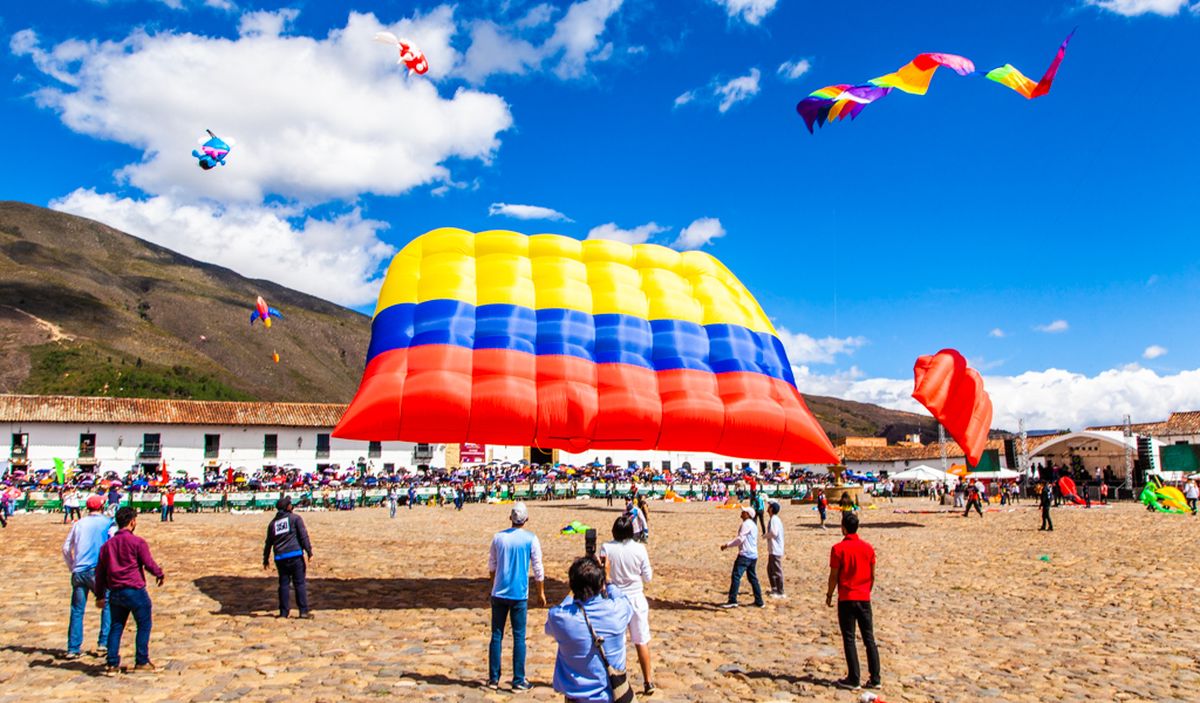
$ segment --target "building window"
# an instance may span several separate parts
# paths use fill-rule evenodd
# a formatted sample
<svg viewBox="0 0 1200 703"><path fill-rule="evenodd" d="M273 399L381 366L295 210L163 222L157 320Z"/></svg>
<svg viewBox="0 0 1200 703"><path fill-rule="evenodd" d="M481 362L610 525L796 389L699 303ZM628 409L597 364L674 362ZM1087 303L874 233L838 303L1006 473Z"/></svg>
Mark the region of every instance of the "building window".
<svg viewBox="0 0 1200 703"><path fill-rule="evenodd" d="M395 463L383 463L383 469L386 474L393 474L395 470Z"/></svg>
<svg viewBox="0 0 1200 703"><path fill-rule="evenodd" d="M671 462L668 460L663 460L661 466L663 471L671 471Z"/></svg>
<svg viewBox="0 0 1200 703"><path fill-rule="evenodd" d="M705 461L704 464L704 471L708 472L713 470L714 465L712 461Z"/></svg>
<svg viewBox="0 0 1200 703"><path fill-rule="evenodd" d="M368 447L368 458L381 458L382 454L382 446L380 441L370 441Z"/></svg>
<svg viewBox="0 0 1200 703"><path fill-rule="evenodd" d="M317 433L316 448L316 458L329 458L330 454L330 434L326 433Z"/></svg>
<svg viewBox="0 0 1200 703"><path fill-rule="evenodd" d="M264 434L264 445L263 454L264 458L276 458L278 455L278 434Z"/></svg>
<svg viewBox="0 0 1200 703"><path fill-rule="evenodd" d="M10 456L14 459L23 459L27 458L28 450L28 433L12 433L12 443Z"/></svg>
<svg viewBox="0 0 1200 703"><path fill-rule="evenodd" d="M776 471L781 470L781 462L772 462L772 469Z"/></svg>
<svg viewBox="0 0 1200 703"><path fill-rule="evenodd" d="M768 466L767 462L760 462L759 465L759 469L762 471L766 471Z"/></svg>
<svg viewBox="0 0 1200 703"><path fill-rule="evenodd" d="M649 461L643 461L642 464L642 469L649 469L651 465Z"/></svg>
<svg viewBox="0 0 1200 703"><path fill-rule="evenodd" d="M733 467L733 463L731 462L725 462L725 469L728 471L732 471Z"/></svg>
<svg viewBox="0 0 1200 703"><path fill-rule="evenodd" d="M142 448L139 456L144 459L156 459L161 458L162 454L161 435L157 433L146 433L143 435Z"/></svg>
<svg viewBox="0 0 1200 703"><path fill-rule="evenodd" d="M95 458L95 434L85 433L81 433L79 442L78 455L79 458Z"/></svg>
<svg viewBox="0 0 1200 703"><path fill-rule="evenodd" d="M205 434L204 439L204 459L215 459L218 457L220 448L220 434Z"/></svg>

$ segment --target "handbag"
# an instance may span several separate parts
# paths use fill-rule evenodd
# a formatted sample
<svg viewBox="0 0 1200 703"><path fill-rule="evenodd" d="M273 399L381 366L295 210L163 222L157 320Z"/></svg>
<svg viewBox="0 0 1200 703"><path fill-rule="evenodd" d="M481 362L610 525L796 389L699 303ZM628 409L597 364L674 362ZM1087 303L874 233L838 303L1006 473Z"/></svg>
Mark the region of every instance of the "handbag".
<svg viewBox="0 0 1200 703"><path fill-rule="evenodd" d="M609 690L611 691L613 703L636 703L636 698L632 689L629 684L626 671L615 669L608 661L603 648L604 639L598 636L592 627L582 603L579 603L579 608L592 639L607 673Z"/></svg>

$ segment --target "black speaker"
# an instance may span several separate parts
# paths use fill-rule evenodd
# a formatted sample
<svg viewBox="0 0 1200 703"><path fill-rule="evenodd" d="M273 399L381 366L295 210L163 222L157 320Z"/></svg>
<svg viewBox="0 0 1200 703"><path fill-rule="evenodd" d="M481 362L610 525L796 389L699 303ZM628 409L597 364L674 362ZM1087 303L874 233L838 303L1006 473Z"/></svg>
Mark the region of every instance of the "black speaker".
<svg viewBox="0 0 1200 703"><path fill-rule="evenodd" d="M1016 440L1010 438L1004 440L1004 451L1007 467L1011 470L1017 470L1017 455Z"/></svg>
<svg viewBox="0 0 1200 703"><path fill-rule="evenodd" d="M1137 439L1137 455L1134 467L1134 485L1144 485L1147 479L1147 475L1154 469L1152 442L1151 438L1139 436Z"/></svg>

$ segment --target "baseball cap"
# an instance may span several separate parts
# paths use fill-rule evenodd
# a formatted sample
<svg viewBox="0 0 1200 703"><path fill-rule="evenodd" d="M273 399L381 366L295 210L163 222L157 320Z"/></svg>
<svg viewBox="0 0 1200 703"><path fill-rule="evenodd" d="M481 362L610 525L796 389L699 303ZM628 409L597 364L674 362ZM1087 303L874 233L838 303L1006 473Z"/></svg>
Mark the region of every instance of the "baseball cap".
<svg viewBox="0 0 1200 703"><path fill-rule="evenodd" d="M518 502L513 505L510 514L510 519L513 524L518 525L523 525L528 519L528 511L526 505L522 502Z"/></svg>
<svg viewBox="0 0 1200 703"><path fill-rule="evenodd" d="M742 512L747 513L750 519L754 519L756 515L754 508L748 506L742 508Z"/></svg>
<svg viewBox="0 0 1200 703"><path fill-rule="evenodd" d="M104 500L98 495L90 495L86 502L86 508L90 511L97 511L103 508Z"/></svg>

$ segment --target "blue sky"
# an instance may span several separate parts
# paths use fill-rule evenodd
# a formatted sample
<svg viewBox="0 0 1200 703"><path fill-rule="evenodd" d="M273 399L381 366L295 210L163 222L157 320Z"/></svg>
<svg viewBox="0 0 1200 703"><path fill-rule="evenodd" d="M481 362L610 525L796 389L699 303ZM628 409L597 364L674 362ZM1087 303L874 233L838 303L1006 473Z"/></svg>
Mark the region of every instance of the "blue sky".
<svg viewBox="0 0 1200 703"><path fill-rule="evenodd" d="M582 0L578 2L252 3L223 0L62 0L5 7L0 30L9 39L0 88L9 140L0 196L84 214L187 253L369 311L390 251L435 226L604 235L676 244L689 225L692 241L730 265L783 330L803 389L908 408L914 358L955 346L985 372L997 401L998 423L1073 426L1200 407L1196 174L1194 66L1200 65L1200 14L1184 0L1022 0L1000 3L755 0ZM794 103L816 88L887 74L924 50L964 54L985 70L1010 62L1037 79L1064 36L1079 27L1051 94L1033 102L981 77L938 72L926 97L894 94L848 122L807 134ZM238 139L226 168L201 173L187 154L205 127ZM426 52L432 69L426 78L407 77L390 47L369 41L379 28L410 37ZM561 219L516 219L503 204L531 205L561 214ZM779 69L804 61L810 66L793 79Z"/></svg>

